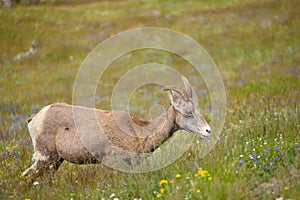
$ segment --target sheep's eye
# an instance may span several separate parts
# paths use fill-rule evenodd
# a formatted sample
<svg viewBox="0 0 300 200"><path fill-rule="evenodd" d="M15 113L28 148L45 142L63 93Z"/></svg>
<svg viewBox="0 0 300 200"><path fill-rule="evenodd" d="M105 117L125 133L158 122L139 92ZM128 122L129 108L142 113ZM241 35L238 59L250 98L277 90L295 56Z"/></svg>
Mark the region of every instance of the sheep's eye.
<svg viewBox="0 0 300 200"><path fill-rule="evenodd" d="M193 112L189 111L187 112L185 112L184 115L186 117L190 117L188 118L193 117Z"/></svg>

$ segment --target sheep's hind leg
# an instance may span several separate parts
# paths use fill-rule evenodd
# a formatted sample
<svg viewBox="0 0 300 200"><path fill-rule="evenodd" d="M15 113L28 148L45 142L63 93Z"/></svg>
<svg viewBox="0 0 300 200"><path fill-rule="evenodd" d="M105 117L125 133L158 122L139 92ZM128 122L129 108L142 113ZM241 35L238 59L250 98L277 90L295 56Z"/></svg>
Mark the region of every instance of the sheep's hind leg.
<svg viewBox="0 0 300 200"><path fill-rule="evenodd" d="M34 161L35 160L34 164L23 172L21 176L22 180L29 184L33 183L34 180L38 177L42 175L50 175L51 178L58 169L64 160L65 159L60 158L57 154L50 156L42 156L38 153L35 153L33 157Z"/></svg>

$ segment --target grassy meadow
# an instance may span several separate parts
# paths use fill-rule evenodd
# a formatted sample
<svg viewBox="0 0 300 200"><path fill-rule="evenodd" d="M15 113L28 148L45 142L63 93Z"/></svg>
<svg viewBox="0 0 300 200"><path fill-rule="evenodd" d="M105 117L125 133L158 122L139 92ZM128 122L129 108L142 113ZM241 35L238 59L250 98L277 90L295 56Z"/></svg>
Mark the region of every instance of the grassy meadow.
<svg viewBox="0 0 300 200"><path fill-rule="evenodd" d="M177 0L163 1L155 0L89 1L59 0L30 5L18 5L11 8L0 8L0 199L132 199L277 199L299 199L300 193L300 57L299 51L300 45L300 2L296 0L247 0L183 1ZM54 102L62 102L72 103L72 90L76 73L85 57L97 44L115 34L130 29L149 26L169 28L189 35L203 46L213 59L221 72L226 89L227 98L226 119L220 139L210 153L202 159L198 156L201 143L196 142L183 156L174 163L163 169L149 173L139 174L122 173L100 165L76 165L64 162L53 178L41 177L30 187L23 187L19 185L21 173L32 164L33 148L26 123L26 118L44 106ZM138 64L156 62L173 66L183 74L192 79L197 76L187 63L172 54L150 50L135 52L116 61L106 72L96 92L102 95L96 98L97 108L110 109L109 97L114 84L125 71ZM146 118L148 106L154 98L161 98L167 106L167 95L152 87L145 87L132 102L133 114ZM16 60L18 54L28 51L33 41L39 43L36 53ZM204 111L209 111L209 95L202 95L203 102L198 102Z"/></svg>

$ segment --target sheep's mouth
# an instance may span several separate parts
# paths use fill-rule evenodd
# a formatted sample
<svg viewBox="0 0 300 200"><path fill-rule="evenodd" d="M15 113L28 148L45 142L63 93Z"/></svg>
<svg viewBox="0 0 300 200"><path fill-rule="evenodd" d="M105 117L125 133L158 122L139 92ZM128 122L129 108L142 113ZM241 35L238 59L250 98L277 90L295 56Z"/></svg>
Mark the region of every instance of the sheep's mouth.
<svg viewBox="0 0 300 200"><path fill-rule="evenodd" d="M209 135L197 134L199 135L201 139L205 139L209 138Z"/></svg>
<svg viewBox="0 0 300 200"><path fill-rule="evenodd" d="M201 138L201 139L205 139L209 137L211 135L204 135L203 133L195 131L189 131L195 134Z"/></svg>

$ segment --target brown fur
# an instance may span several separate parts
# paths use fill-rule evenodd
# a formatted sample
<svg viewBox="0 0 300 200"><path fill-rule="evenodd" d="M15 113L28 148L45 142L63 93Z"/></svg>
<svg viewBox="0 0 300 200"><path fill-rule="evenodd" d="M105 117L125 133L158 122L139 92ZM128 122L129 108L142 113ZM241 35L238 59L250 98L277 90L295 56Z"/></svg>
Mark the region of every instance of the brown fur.
<svg viewBox="0 0 300 200"><path fill-rule="evenodd" d="M149 125L150 122L147 121L143 121L139 119L132 115L130 115L130 116L134 123L138 125L139 126L145 126Z"/></svg>
<svg viewBox="0 0 300 200"><path fill-rule="evenodd" d="M196 104L193 99L190 92L190 87L187 80L183 78L186 90L168 88L172 91L169 96L172 105L162 114L150 122L142 121L126 112L122 111L116 111L100 110L79 106L75 106L64 103L56 103L45 107L39 112L28 118L28 124L34 147L35 152L33 158L36 162L21 175L24 177L30 177L30 180L34 180L35 178L51 168L57 170L61 163L65 160L74 163L82 164L100 162L104 161L113 163L118 159L127 159L127 157L122 156L124 151L127 152L143 153L152 151L161 144L170 138L177 130L182 129L195 133L199 135L205 133L202 128L209 126L200 113L196 108ZM193 112L193 117L183 115L186 111ZM183 97L188 98L184 100Z"/></svg>

